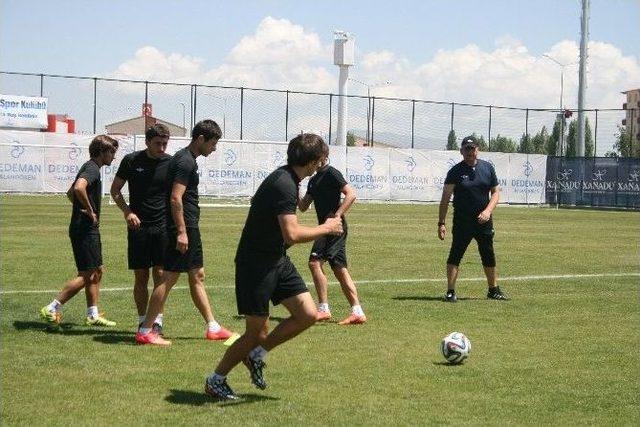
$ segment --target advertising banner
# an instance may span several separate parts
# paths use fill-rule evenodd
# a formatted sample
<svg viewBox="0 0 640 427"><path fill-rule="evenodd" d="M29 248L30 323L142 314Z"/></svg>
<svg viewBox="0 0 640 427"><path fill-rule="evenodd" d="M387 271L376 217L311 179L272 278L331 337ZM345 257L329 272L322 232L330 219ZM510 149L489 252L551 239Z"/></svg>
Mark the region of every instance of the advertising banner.
<svg viewBox="0 0 640 427"><path fill-rule="evenodd" d="M47 115L47 109L48 99L41 97L34 97L14 95L4 95L0 94L0 127L44 129L48 128Z"/></svg>

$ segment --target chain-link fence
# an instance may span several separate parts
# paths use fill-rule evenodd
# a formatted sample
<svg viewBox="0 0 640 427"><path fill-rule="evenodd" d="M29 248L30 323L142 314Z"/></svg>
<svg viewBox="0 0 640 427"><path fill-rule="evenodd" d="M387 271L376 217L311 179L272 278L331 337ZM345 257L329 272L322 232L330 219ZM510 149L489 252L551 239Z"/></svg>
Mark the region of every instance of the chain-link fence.
<svg viewBox="0 0 640 427"><path fill-rule="evenodd" d="M337 133L338 96L334 94L215 86L9 72L0 72L0 93L6 94L48 97L48 113L65 114L76 120L76 133L104 133L106 126L142 116L143 104L152 104L154 117L188 130L199 120L210 117L222 126L225 139L240 140L287 140L300 131L314 131L334 144ZM483 140L490 151L510 151L518 149L523 136L543 135L544 144L540 143L534 152L553 155L570 153L572 121L577 121L577 113L568 119L557 109L529 109L380 97L348 96L347 124L350 141L358 145L386 145L404 148L445 149L450 132L454 131L458 142L462 137L474 133ZM627 149L631 153L640 153L640 141L636 137L640 116L638 108L629 110L621 109L585 110L588 123L586 139L594 146L591 152L601 157L613 149L619 139L620 127L625 117L630 138Z"/></svg>

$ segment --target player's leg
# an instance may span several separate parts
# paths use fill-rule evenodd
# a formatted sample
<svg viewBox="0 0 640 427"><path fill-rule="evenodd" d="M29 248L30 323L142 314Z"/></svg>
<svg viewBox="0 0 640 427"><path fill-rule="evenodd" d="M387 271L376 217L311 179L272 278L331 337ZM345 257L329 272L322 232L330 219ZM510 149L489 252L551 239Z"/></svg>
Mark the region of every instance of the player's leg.
<svg viewBox="0 0 640 427"><path fill-rule="evenodd" d="M447 291L445 295L445 301L452 302L457 302L457 297L455 291L456 283L459 271L459 264L465 252L473 237L473 235L469 230L454 223L452 234L453 238L452 243L447 261Z"/></svg>
<svg viewBox="0 0 640 427"><path fill-rule="evenodd" d="M498 300L509 300L508 296L502 292L497 284L496 260L493 245L493 234L481 233L476 236L476 239L482 262L485 275L487 279L488 287L487 298Z"/></svg>
<svg viewBox="0 0 640 427"><path fill-rule="evenodd" d="M77 276L67 282L63 288L53 300L47 305L41 308L40 313L41 318L52 324L59 324L62 317L62 306L80 291L85 288L85 279L84 274L85 272L79 271Z"/></svg>
<svg viewBox="0 0 640 427"><path fill-rule="evenodd" d="M323 270L324 261L318 258L313 258L313 251L308 264L311 272L318 299L318 303L317 308L318 312L318 316L317 320L320 321L328 320L331 318L331 314L328 299L328 281L326 275Z"/></svg>
<svg viewBox="0 0 640 427"><path fill-rule="evenodd" d="M85 287L85 292L87 307L87 312L86 325L93 326L110 326L108 327L116 326L116 322L107 319L98 311L98 303L100 288L104 270L102 266L100 266L89 273L88 282Z"/></svg>
<svg viewBox="0 0 640 427"><path fill-rule="evenodd" d="M143 322L146 311L149 298L148 285L149 276L150 276L148 268L140 268L134 270L134 287L133 292L134 296L134 300L139 318L139 323Z"/></svg>
<svg viewBox="0 0 640 427"><path fill-rule="evenodd" d="M355 284L346 266L338 264L331 265L334 273L341 286L342 291L349 303L352 311L350 315L338 324L344 325L365 323L367 319L361 306Z"/></svg>
<svg viewBox="0 0 640 427"><path fill-rule="evenodd" d="M204 336L210 340L226 340L233 334L220 325L216 320L213 315L209 299L204 284L205 276L204 267L189 270L188 275L189 287L192 300L198 310L207 324L207 330Z"/></svg>
<svg viewBox="0 0 640 427"><path fill-rule="evenodd" d="M162 338L158 333L152 330L154 321L163 310L164 305L171 289L175 284L179 278L181 273L178 271L173 271L165 270L163 274L162 279L158 285L154 289L150 298L145 319L136 335L136 341L140 344L169 345L172 343Z"/></svg>
<svg viewBox="0 0 640 427"><path fill-rule="evenodd" d="M257 347L263 342L267 335L268 329L268 315L264 316L259 316L247 315L245 319L246 327L244 334L237 339L227 350L212 374L207 377L205 384L205 392L215 398L223 400L231 400L238 398L226 382L226 377L231 370L241 362L245 361L251 351ZM259 367L262 369L263 364Z"/></svg>

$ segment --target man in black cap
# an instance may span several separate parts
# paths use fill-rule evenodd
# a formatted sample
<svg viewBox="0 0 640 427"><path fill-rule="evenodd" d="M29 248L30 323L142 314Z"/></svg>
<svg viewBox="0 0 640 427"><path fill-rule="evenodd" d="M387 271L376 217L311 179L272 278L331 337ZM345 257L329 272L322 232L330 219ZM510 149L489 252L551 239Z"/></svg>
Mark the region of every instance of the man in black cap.
<svg viewBox="0 0 640 427"><path fill-rule="evenodd" d="M489 288L486 298L498 300L507 300L508 298L496 284L496 263L493 245L494 232L492 218L492 213L498 203L500 190L495 170L492 164L486 161L478 159L478 142L474 136L468 136L462 139L460 151L464 159L450 169L446 177L439 209L438 234L439 240L444 240L446 233L446 225L445 221L449 202L453 194L454 213L452 234L453 239L447 262L447 278L448 286L444 301L457 302L457 297L455 291L455 285L459 270L459 264L471 240L476 239L478 247Z"/></svg>

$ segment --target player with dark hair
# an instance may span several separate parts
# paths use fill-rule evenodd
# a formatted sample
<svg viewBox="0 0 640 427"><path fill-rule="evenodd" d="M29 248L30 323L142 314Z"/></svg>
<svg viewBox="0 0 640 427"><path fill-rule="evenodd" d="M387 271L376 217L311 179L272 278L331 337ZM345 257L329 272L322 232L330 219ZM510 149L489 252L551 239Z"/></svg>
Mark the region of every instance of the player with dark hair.
<svg viewBox="0 0 640 427"><path fill-rule="evenodd" d="M91 326L115 326L116 322L106 319L98 310L98 302L100 286L103 273L102 251L99 224L101 205L101 194L102 186L100 168L105 165L111 165L119 145L117 140L107 135L97 135L89 145L89 152L91 159L82 165L73 183L67 192L67 196L72 203L72 213L69 229L69 235L77 270L77 276L69 281L52 302L40 310L40 316L49 323L60 324L62 313L62 306L84 288L87 302L87 316L84 324Z"/></svg>
<svg viewBox="0 0 640 427"><path fill-rule="evenodd" d="M112 184L110 192L113 199L123 213L127 226L128 256L128 268L134 272L134 299L138 314L138 327L144 321L149 297L148 284L151 268L154 286L158 285L162 276L165 251L168 240L166 225L166 199L165 190L168 166L171 156L165 153L170 136L168 126L158 123L149 127L145 134L146 149L127 154L122 160ZM164 316L160 312L153 325L157 331L161 331ZM128 182L129 204L125 200L121 191Z"/></svg>
<svg viewBox="0 0 640 427"><path fill-rule="evenodd" d="M495 170L492 164L478 158L478 142L474 136L469 136L462 139L460 151L464 159L450 169L446 177L439 209L438 236L440 240L444 240L446 233L446 225L445 221L450 199L454 196L453 204L454 208L452 235L453 239L447 263L447 290L444 301L457 302L455 286L459 270L459 264L471 240L476 239L488 285L487 299L505 300L509 299L500 289L496 282L496 262L493 244L494 231L492 217L492 213L498 203L500 190Z"/></svg>
<svg viewBox="0 0 640 427"><path fill-rule="evenodd" d="M170 341L166 340L156 331L152 329L154 321L162 311L170 290L174 286L182 272L187 272L192 300L207 323L206 339L213 340L225 340L233 334L220 325L214 318L204 284L205 277L202 245L199 227L200 214L198 188L199 180L197 157L201 155L206 157L214 151L221 136L220 127L213 120L203 120L195 125L192 131L192 139L190 144L176 153L169 162L167 177L167 191L170 207L167 211L166 220L169 237L163 265L164 269L161 281L155 288L151 296L145 319L136 335L136 341L140 344L171 345Z"/></svg>
<svg viewBox="0 0 640 427"><path fill-rule="evenodd" d="M253 197L247 218L236 253L236 294L238 313L245 316L246 328L245 333L230 346L212 374L205 381L205 392L218 400L238 399L227 383L226 376L241 361L248 367L252 383L261 390L267 387L263 377L264 360L268 351L298 335L315 323L317 314L315 305L304 282L286 253L286 249L294 244L312 241L325 234L339 235L343 232L340 217L328 218L323 224L313 227L304 226L298 223L296 212L298 200L298 187L301 180L315 172L326 155L327 146L319 136L309 133L300 135L289 141L287 165L277 169L264 180ZM290 312L290 317L282 321L270 333L268 326L270 300L275 305L281 304Z"/></svg>
<svg viewBox="0 0 640 427"><path fill-rule="evenodd" d="M367 319L360 304L356 287L347 268L346 243L348 230L345 215L356 199L355 189L349 185L340 171L328 164L328 152L323 161L323 165L309 181L306 194L298 203L299 209L303 212L309 208L310 204L314 203L319 225L326 219L334 216L342 219L344 232L339 236L322 236L314 242L309 259L309 265L318 297L318 320L323 321L331 319L331 313L328 301L328 281L323 269L324 262L328 261L330 266L339 282L345 296L349 302L353 312L338 324L343 325L352 325L365 323ZM342 202L341 195L345 195Z"/></svg>

